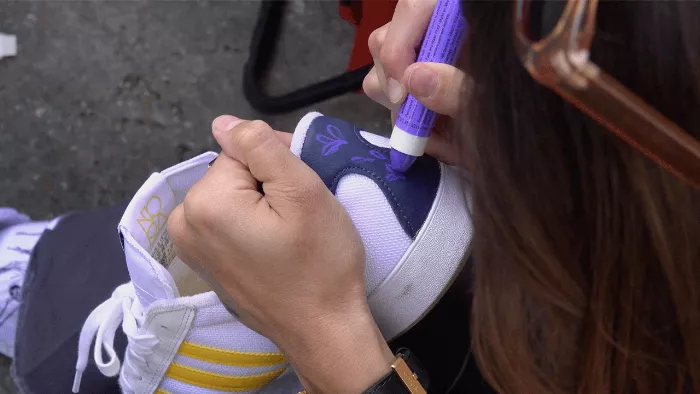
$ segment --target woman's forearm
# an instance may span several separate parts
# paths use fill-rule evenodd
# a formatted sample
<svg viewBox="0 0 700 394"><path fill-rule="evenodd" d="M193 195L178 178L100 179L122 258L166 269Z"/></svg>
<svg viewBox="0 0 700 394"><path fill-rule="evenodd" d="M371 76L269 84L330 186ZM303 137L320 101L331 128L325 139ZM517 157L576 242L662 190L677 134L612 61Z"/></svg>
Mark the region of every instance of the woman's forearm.
<svg viewBox="0 0 700 394"><path fill-rule="evenodd" d="M308 393L358 394L363 392L387 374L395 357L389 348L371 316L369 313L347 319L330 319L318 327L308 328L318 330L306 340L299 341L298 345L286 351L290 361L294 366L304 386Z"/></svg>

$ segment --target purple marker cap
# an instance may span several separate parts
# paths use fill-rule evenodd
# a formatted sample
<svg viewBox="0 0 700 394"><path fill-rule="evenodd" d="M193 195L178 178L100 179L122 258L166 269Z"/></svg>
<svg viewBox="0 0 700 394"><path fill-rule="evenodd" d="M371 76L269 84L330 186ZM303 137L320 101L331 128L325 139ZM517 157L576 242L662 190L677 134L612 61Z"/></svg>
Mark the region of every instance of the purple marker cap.
<svg viewBox="0 0 700 394"><path fill-rule="evenodd" d="M390 139L391 149L390 156L392 168L396 171L406 172L415 161L417 157L422 156L436 118L436 113L426 108L410 94L400 108ZM466 22L461 11L460 0L438 0L434 10L416 62L434 62L454 65L466 31Z"/></svg>

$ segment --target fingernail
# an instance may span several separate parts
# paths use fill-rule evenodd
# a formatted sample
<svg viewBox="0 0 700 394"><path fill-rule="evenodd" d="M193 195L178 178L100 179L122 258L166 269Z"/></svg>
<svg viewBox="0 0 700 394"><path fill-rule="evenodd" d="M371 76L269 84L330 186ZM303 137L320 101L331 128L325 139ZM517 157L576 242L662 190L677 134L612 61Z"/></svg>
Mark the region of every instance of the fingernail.
<svg viewBox="0 0 700 394"><path fill-rule="evenodd" d="M399 102L403 97L404 93L404 89L402 85L396 80L392 78L388 78L387 83L387 94L390 101L395 104Z"/></svg>
<svg viewBox="0 0 700 394"><path fill-rule="evenodd" d="M217 131L222 132L229 131L237 125L244 121L234 116L228 115L223 115L216 118L213 123L214 127Z"/></svg>
<svg viewBox="0 0 700 394"><path fill-rule="evenodd" d="M439 78L438 74L424 67L417 67L410 73L408 84L410 93L417 97L423 97L428 98L434 95L439 86Z"/></svg>
<svg viewBox="0 0 700 394"><path fill-rule="evenodd" d="M373 57L374 67L376 71L380 84L380 86L383 86L383 84L386 80L386 76L380 61L377 59Z"/></svg>

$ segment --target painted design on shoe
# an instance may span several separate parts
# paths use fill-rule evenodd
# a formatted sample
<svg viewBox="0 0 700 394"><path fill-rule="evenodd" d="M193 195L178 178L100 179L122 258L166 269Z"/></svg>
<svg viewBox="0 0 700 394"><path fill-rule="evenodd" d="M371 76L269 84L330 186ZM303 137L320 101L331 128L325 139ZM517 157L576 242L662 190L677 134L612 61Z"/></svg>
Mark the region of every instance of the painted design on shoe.
<svg viewBox="0 0 700 394"><path fill-rule="evenodd" d="M362 163L373 162L376 160L388 160L388 157L380 151L374 149L370 149L368 153L372 157L354 156L351 159L352 162ZM399 180L405 180L405 177L402 173L394 171L394 170L388 162L385 166L386 173L384 179L391 182Z"/></svg>
<svg viewBox="0 0 700 394"><path fill-rule="evenodd" d="M0 303L0 328L17 312L21 298L21 281L25 274L27 263L22 261L13 261L0 269L0 276L9 275L14 275L16 279L9 282L7 290L9 296L5 301Z"/></svg>
<svg viewBox="0 0 700 394"><path fill-rule="evenodd" d="M27 255L31 255L32 250L19 247L9 247L8 250L16 252Z"/></svg>
<svg viewBox="0 0 700 394"><path fill-rule="evenodd" d="M33 232L19 231L15 233L15 235L20 236L33 236L37 237L42 235L44 231L38 232Z"/></svg>
<svg viewBox="0 0 700 394"><path fill-rule="evenodd" d="M158 195L153 195L146 203L140 212L142 217L135 219L143 231L149 241L149 245L152 244L155 238L160 232L160 231L167 222L167 216L162 211L162 201Z"/></svg>
<svg viewBox="0 0 700 394"><path fill-rule="evenodd" d="M404 180L406 179L404 175L402 173L394 171L394 170L388 162L385 166L387 173L385 176L386 181L391 181L391 182L399 180Z"/></svg>
<svg viewBox="0 0 700 394"><path fill-rule="evenodd" d="M370 149L368 153L371 157L354 156L350 159L354 162L373 162L378 159L381 160L388 160L388 158L383 153L379 151L374 149Z"/></svg>
<svg viewBox="0 0 700 394"><path fill-rule="evenodd" d="M325 130L327 134L317 134L315 139L319 142L324 145L322 149L322 155L327 156L331 155L335 153L339 150L342 145L348 144L348 141L344 139L342 132L336 127L332 125L328 125Z"/></svg>
<svg viewBox="0 0 700 394"><path fill-rule="evenodd" d="M371 179L379 188L385 196L401 226L411 238L415 237L428 215L439 188L443 170L438 161L430 156L425 155L418 159L407 174L396 173L389 166L389 155L388 140L379 136L373 136L369 133L363 134L362 130L350 123L342 120L323 116L315 116L308 126L302 142L296 141L295 148L299 157L317 173L332 193L336 193L336 188L344 177L349 174L357 174ZM347 145L343 147L332 156L323 156L320 141L324 141L328 138L327 131L330 125L342 132ZM321 133L325 138L317 137Z"/></svg>

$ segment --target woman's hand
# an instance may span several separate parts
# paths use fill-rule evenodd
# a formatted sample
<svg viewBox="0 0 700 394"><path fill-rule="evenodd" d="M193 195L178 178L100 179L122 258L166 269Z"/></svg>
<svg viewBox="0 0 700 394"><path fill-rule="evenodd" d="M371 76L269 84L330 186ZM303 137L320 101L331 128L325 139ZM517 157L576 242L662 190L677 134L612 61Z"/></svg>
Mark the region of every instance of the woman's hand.
<svg viewBox="0 0 700 394"><path fill-rule="evenodd" d="M392 111L392 121L395 121L398 110L407 93L411 94L428 108L450 118L456 118L461 108L461 100L467 90L469 80L464 72L452 66L438 63L415 63L420 45L429 23L437 0L399 0L391 22L374 31L370 36L368 44L374 60L374 66L365 79L363 85L363 89L368 97ZM460 146L454 143L454 127L447 127L448 121L443 119L438 122L426 148L426 152L449 164L461 164Z"/></svg>
<svg viewBox="0 0 700 394"><path fill-rule="evenodd" d="M361 392L387 372L392 357L371 316L366 300L364 284L364 250L357 232L344 209L313 171L289 151L289 139L282 133L277 134L262 121L241 121L231 116L221 116L213 123L213 133L223 151L206 174L190 191L184 201L169 217L168 229L180 257L212 284L224 303L230 306L245 324L274 341L287 356L309 388L325 392L341 393ZM258 182L262 183L263 195L258 190Z"/></svg>

